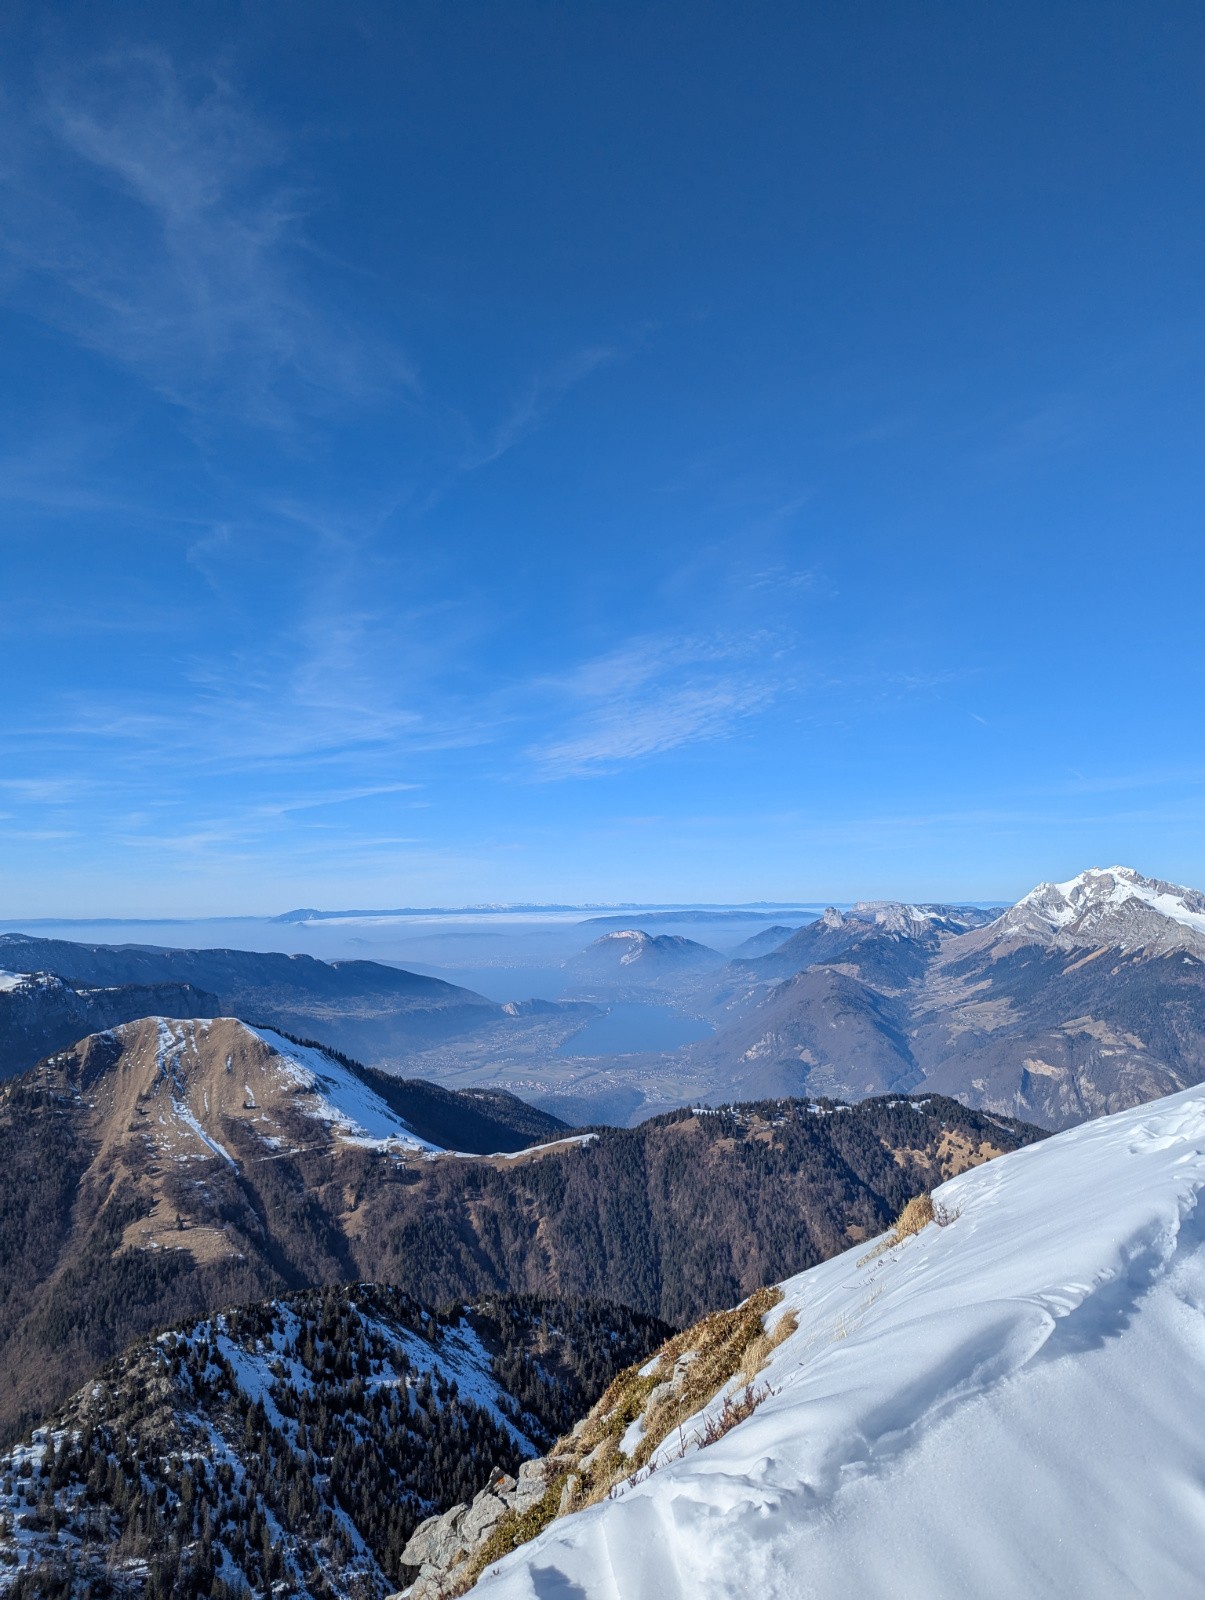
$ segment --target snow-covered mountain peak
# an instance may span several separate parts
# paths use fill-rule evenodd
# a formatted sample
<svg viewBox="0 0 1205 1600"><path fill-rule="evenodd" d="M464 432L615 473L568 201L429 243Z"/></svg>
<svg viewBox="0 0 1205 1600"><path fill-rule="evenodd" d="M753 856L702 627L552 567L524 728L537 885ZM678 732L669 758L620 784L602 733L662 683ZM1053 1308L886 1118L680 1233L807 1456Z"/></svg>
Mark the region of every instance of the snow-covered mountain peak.
<svg viewBox="0 0 1205 1600"><path fill-rule="evenodd" d="M901 902L887 901L860 901L853 907L851 915L854 919L871 922L882 931L912 937L922 935L940 920L931 908Z"/></svg>
<svg viewBox="0 0 1205 1600"><path fill-rule="evenodd" d="M1106 868L1092 868L1063 883L1042 883L1027 894L993 926L1004 937L1027 937L1058 944L1116 945L1125 949L1144 948L1155 954L1186 946L1205 949L1205 893L1143 876L1131 867L1117 866Z"/></svg>
<svg viewBox="0 0 1205 1600"><path fill-rule="evenodd" d="M1089 1124L962 1174L934 1192L937 1218L909 1237L855 1248L783 1284L784 1298L763 1321L771 1336L784 1315L797 1321L745 1393L743 1376L665 1438L650 1466L594 1507L560 1519L486 1573L476 1592L485 1600L571 1595L585 1600L732 1600L755 1594L770 1600L849 1600L850 1595L925 1595L935 1600L1124 1595L1196 1600L1205 1545L1205 1442L1198 1424L1205 1398L1200 1332L1205 1311L1205 1089L1197 1088Z"/></svg>

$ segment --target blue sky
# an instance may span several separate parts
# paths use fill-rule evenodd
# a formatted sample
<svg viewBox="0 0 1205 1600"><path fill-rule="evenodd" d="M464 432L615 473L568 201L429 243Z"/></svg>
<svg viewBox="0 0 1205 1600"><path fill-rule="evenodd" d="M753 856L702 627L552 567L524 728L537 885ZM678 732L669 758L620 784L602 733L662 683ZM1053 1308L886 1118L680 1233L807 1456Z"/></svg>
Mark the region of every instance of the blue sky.
<svg viewBox="0 0 1205 1600"><path fill-rule="evenodd" d="M1205 122L1200 115L1205 15L1193 4L586 4L12 4L0 22L3 224L0 246L0 915L199 914L321 906L601 900L999 896L1115 859L1182 881L1205 884L1201 505Z"/></svg>

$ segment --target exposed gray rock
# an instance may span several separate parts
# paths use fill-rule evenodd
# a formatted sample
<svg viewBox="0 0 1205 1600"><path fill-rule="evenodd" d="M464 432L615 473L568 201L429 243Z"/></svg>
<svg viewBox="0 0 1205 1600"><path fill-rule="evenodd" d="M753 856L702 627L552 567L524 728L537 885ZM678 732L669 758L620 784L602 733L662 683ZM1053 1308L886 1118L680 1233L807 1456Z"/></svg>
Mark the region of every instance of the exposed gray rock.
<svg viewBox="0 0 1205 1600"><path fill-rule="evenodd" d="M519 1468L517 1484L519 1490L522 1491L538 1484L542 1490L546 1486L551 1470L548 1460L540 1457L524 1461Z"/></svg>
<svg viewBox="0 0 1205 1600"><path fill-rule="evenodd" d="M470 1507L461 1504L440 1515L426 1519L414 1532L402 1553L401 1560L406 1567L420 1569L428 1565L440 1570L446 1569L466 1543L460 1530L469 1513Z"/></svg>
<svg viewBox="0 0 1205 1600"><path fill-rule="evenodd" d="M670 1380L657 1384L649 1393L645 1405L646 1410L666 1398L673 1392L674 1385Z"/></svg>
<svg viewBox="0 0 1205 1600"><path fill-rule="evenodd" d="M524 1462L520 1468L516 1487L505 1497L514 1511L522 1514L534 1507L544 1497L551 1472L548 1463L541 1459Z"/></svg>
<svg viewBox="0 0 1205 1600"><path fill-rule="evenodd" d="M467 1564L460 1562L446 1569L432 1564L425 1565L410 1589L404 1592L404 1600L445 1600L456 1591L460 1579L468 1574Z"/></svg>
<svg viewBox="0 0 1205 1600"><path fill-rule="evenodd" d="M458 1534L464 1545L470 1548L479 1542L506 1513L507 1507L503 1499L486 1489L478 1493L458 1530Z"/></svg>
<svg viewBox="0 0 1205 1600"><path fill-rule="evenodd" d="M676 1359L669 1387L676 1392L685 1382L688 1368L698 1359L698 1351L688 1350L682 1354ZM652 1395L646 1405L652 1403ZM653 1394L658 1392L654 1389Z"/></svg>

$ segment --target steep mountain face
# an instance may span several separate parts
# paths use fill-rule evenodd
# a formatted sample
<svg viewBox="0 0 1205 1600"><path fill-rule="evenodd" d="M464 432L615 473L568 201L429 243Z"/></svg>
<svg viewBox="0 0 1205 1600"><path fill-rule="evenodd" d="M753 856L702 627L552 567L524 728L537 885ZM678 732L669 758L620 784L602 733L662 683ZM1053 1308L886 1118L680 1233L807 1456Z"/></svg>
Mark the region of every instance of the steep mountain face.
<svg viewBox="0 0 1205 1600"><path fill-rule="evenodd" d="M439 1149L429 1134L462 1131L468 1147L511 1151L563 1130L560 1123L505 1095L460 1094L392 1079L231 1019L180 1021L152 1018L88 1038L0 1090L0 1427L61 1397L68 1383L150 1328L236 1300L256 1299L281 1290L360 1277L352 1244L361 1160L388 1175L406 1155L428 1157ZM311 1190L317 1181L329 1186L320 1201Z"/></svg>
<svg viewBox="0 0 1205 1600"><path fill-rule="evenodd" d="M1205 1077L1205 960L1189 953L1150 956L1143 950L1127 952L1108 947L1072 953L1022 942L1009 949L965 955L953 950L932 969L913 1016L913 1053L925 1064L925 1083L980 1105L1021 1110L1046 1126L1061 1127L1175 1091Z"/></svg>
<svg viewBox="0 0 1205 1600"><path fill-rule="evenodd" d="M722 1024L713 1039L694 1049L705 1093L753 1082L846 1097L889 1087L930 1088L978 1106L1060 1127L1180 1089L1205 1075L1205 896L1120 868L1089 871L1063 885L1042 885L990 923L972 908L864 905L847 914L831 910L768 956L730 964L712 992L712 1012ZM773 983L798 962L808 982L798 975Z"/></svg>
<svg viewBox="0 0 1205 1600"><path fill-rule="evenodd" d="M203 1018L221 1014L219 999L187 983L123 984L96 988L76 987L49 972L19 973L0 971L0 1079L17 1074L51 1053L68 1047L83 1036L154 1014L175 1018Z"/></svg>
<svg viewBox="0 0 1205 1600"><path fill-rule="evenodd" d="M407 1048L465 1034L492 1023L502 1015L500 1007L472 991L439 980L369 961L325 962L309 956L229 950L179 950L148 947L91 945L10 934L0 935L0 967L11 972L52 972L77 988L116 985L188 984L218 1000L219 1011L314 1037L369 1062L397 1059ZM22 1070L33 1061L18 1059L8 1070Z"/></svg>
<svg viewBox="0 0 1205 1600"><path fill-rule="evenodd" d="M661 1361L620 1379L582 1429L609 1447L580 1464L569 1494L534 1518L501 1526L473 1595L481 1600L531 1600L532 1595L625 1600L848 1600L848 1596L929 1596L936 1600L1125 1595L1196 1600L1205 1545L1202 1324L1205 1307L1205 1095L1198 1088L1079 1128L949 1181L874 1246L849 1250L741 1308L763 1331L738 1368L712 1360L719 1387L693 1378L708 1353L724 1356L741 1331L738 1314L689 1366ZM548 1465L573 1457L575 1440L562 1440ZM675 1425L645 1432L668 1409Z"/></svg>
<svg viewBox="0 0 1205 1600"><path fill-rule="evenodd" d="M827 1095L842 1098L911 1090L921 1079L897 999L880 993L838 967L814 965L772 988L753 1009L696 1052L699 1059L712 1059L725 1074L726 1087L737 1099L758 1099L773 1096Z"/></svg>
<svg viewBox="0 0 1205 1600"><path fill-rule="evenodd" d="M136 1336L229 1306L318 1285L364 1280L390 1282L432 1305L499 1292L539 1292L617 1301L679 1324L876 1230L911 1195L948 1171L1037 1137L1037 1131L943 1101L874 1100L849 1110L791 1102L715 1114L678 1113L631 1130L608 1129L513 1154L476 1157L438 1153L401 1085L227 1019L193 1025L152 1020L93 1038L0 1088L0 1429L8 1431L41 1415Z"/></svg>
<svg viewBox="0 0 1205 1600"><path fill-rule="evenodd" d="M26 1443L0 1458L0 1595L113 1593L112 1574L122 1572L121 1592L175 1600L264 1592L272 1585L313 1600L363 1600L384 1595L408 1576L400 1557L417 1524L493 1487L492 1502L528 1461L589 1407L622 1366L643 1360L671 1331L657 1321L615 1306L509 1297L439 1316L391 1288L361 1284L231 1310L139 1344L104 1371Z"/></svg>
<svg viewBox="0 0 1205 1600"><path fill-rule="evenodd" d="M669 989L704 972L718 970L726 959L717 951L679 935L652 935L640 929L627 928L605 933L565 965L578 989L592 993L600 988L613 998L626 990Z"/></svg>

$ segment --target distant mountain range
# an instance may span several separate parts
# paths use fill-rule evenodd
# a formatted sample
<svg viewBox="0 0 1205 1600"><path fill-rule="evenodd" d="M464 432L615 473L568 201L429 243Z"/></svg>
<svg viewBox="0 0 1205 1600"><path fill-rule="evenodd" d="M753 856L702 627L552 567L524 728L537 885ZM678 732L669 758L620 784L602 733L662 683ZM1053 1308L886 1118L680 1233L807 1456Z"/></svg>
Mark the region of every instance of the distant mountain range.
<svg viewBox="0 0 1205 1600"><path fill-rule="evenodd" d="M418 916L469 915L487 917L495 914L597 912L584 920L584 925L618 925L635 917L643 921L753 921L807 908L795 902L761 902L744 906L718 906L694 903L673 905L629 902L601 905L537 902L521 902L468 906L326 909L314 908L297 908L270 918L275 923L294 924L346 920L392 919Z"/></svg>
<svg viewBox="0 0 1205 1600"><path fill-rule="evenodd" d="M323 961L310 956L225 949L204 950L89 944L10 933L0 935L0 1077L27 1068L43 1056L101 1027L159 1013L171 1016L232 1015L314 1038L370 1062L402 1060L409 1051L473 1033L521 1014L472 991L438 979L373 961ZM557 1002L541 1002L555 1012Z"/></svg>
<svg viewBox="0 0 1205 1600"><path fill-rule="evenodd" d="M933 1089L975 1105L1059 1127L1173 1091L1205 1078L1205 895L1116 867L1090 870L1063 884L1044 884L995 917L977 908L865 903L846 913L831 909L771 952L729 965L709 991L693 998L720 1023L716 1036L693 1049L706 1090L743 1097L770 1093L851 1095Z"/></svg>
<svg viewBox="0 0 1205 1600"><path fill-rule="evenodd" d="M590 917L583 920L580 927L630 928L634 925L645 927L666 923L681 924L702 924L747 923L762 920L773 921L781 916L808 909L786 904L767 908L684 908L651 910L635 907L620 912Z"/></svg>
<svg viewBox="0 0 1205 1600"><path fill-rule="evenodd" d="M234 1015L328 1044L355 1058L423 1077L514 1088L579 1121L641 1114L676 1102L933 1091L1055 1128L1186 1086L1205 1078L1205 895L1118 867L1088 871L1065 883L1041 885L1011 907L865 901L792 928L781 922L761 930L730 956L677 933L656 933L632 921L606 930L566 962L562 976L573 1001L491 1001L472 990L382 964L231 950L172 950L0 935L0 1077L95 1031L147 1014ZM666 1006L706 1020L716 1031L706 1040L667 1053L625 1043L628 1054L568 1065L585 1007L622 1002Z"/></svg>

